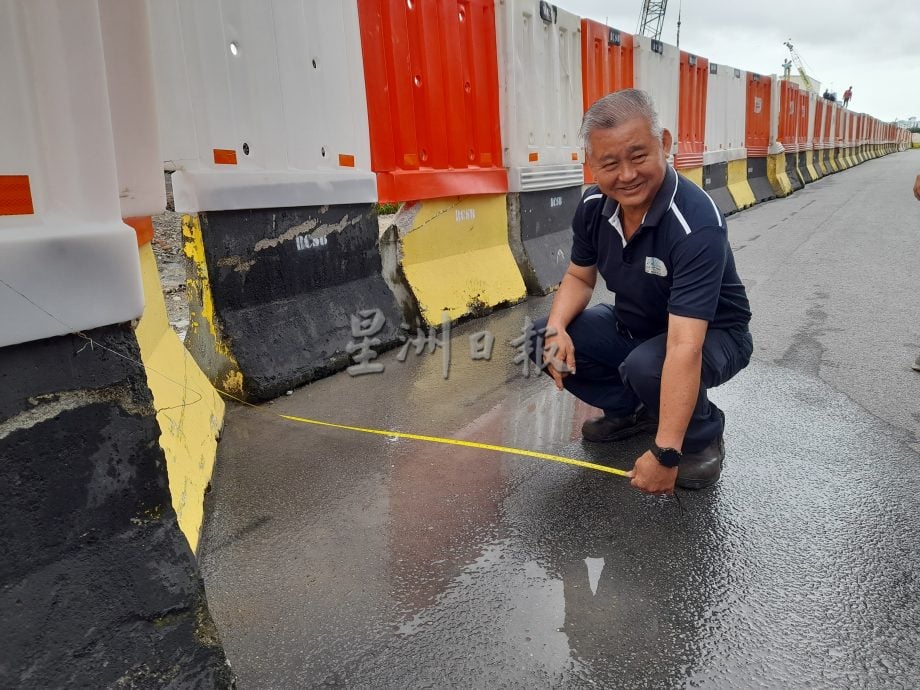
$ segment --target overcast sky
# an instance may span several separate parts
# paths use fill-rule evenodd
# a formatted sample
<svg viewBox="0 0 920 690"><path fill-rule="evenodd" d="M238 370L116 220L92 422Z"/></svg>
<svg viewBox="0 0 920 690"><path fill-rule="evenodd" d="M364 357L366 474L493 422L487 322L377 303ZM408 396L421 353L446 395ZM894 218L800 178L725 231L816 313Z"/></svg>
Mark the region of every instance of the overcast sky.
<svg viewBox="0 0 920 690"><path fill-rule="evenodd" d="M850 109L867 113L886 121L920 115L920 0L896 0L880 3L863 0L776 0L765 2L758 0L669 0L661 38L672 45L676 44L678 7L681 7L680 48L707 58L714 62L764 74L781 74L783 62L789 54L783 43L789 38L806 65L806 71L840 96L848 85L854 87ZM643 0L556 0L557 6L580 16L593 19L630 33L636 33Z"/></svg>

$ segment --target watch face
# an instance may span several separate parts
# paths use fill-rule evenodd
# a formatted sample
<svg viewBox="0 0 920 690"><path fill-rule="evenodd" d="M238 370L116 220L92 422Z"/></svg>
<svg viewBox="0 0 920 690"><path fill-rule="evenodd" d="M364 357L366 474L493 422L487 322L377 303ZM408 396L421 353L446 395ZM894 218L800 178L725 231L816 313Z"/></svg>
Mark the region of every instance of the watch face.
<svg viewBox="0 0 920 690"><path fill-rule="evenodd" d="M655 454L661 464L667 467L676 467L679 463L682 457L680 452L675 449L669 448L661 448Z"/></svg>

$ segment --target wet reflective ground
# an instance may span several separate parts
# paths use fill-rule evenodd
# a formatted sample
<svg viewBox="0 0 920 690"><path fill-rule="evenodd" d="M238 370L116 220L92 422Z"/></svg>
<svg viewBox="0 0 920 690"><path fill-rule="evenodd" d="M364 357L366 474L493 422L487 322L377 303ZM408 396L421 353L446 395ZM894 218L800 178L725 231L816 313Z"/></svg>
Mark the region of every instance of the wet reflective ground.
<svg viewBox="0 0 920 690"><path fill-rule="evenodd" d="M386 372L362 377L334 376L256 410L238 407L228 414L200 556L210 604L241 687L430 687L916 687L920 682L920 560L918 555L920 375L908 368L919 350L920 204L907 197L920 155L905 153L868 163L810 186L790 199L767 204L729 218L732 243L754 307L755 362L711 396L728 415L726 469L719 487L674 498L643 497L619 477L540 460L298 424L273 416L282 413L366 427L474 440L578 458L627 469L648 444L649 435L606 446L581 441L579 428L594 411L553 388L546 378L524 377L509 342L519 335L525 317L545 314L551 298L537 299L452 330L450 378L442 379L442 350L398 362L394 352L381 356ZM496 337L492 362L470 361L468 336L486 328Z"/></svg>

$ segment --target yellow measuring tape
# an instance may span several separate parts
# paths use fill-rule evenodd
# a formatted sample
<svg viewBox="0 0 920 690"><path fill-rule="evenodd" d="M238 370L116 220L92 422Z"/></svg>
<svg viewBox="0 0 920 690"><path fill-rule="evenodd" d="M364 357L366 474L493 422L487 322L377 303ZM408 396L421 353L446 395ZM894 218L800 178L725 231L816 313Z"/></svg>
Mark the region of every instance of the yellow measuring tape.
<svg viewBox="0 0 920 690"><path fill-rule="evenodd" d="M598 464L556 455L484 443L439 437L398 432L352 426L339 424L289 415L273 413L282 418L294 422L390 437L478 449L546 460L624 477L628 476L626 471Z"/></svg>
<svg viewBox="0 0 920 690"><path fill-rule="evenodd" d="M626 471L602 465L556 455L508 447L462 440L374 429L345 425L270 412L266 410L215 387L217 392L229 399L273 416L300 423L396 438L401 438L440 444L472 448L556 462L624 477L629 477ZM102 345L49 312L17 289L0 278L0 284L4 285L41 311L89 343L133 364L145 371L155 373L178 386L195 392L201 400L202 394L162 373L144 365L143 363Z"/></svg>

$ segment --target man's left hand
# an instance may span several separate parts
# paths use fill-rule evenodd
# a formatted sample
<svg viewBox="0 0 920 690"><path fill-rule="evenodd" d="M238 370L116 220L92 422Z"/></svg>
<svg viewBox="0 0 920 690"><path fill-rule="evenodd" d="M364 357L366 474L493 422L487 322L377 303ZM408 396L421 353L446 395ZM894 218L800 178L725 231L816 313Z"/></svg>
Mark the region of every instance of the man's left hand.
<svg viewBox="0 0 920 690"><path fill-rule="evenodd" d="M669 468L662 465L650 451L646 452L636 460L634 467L627 475L631 480L632 486L646 493L659 495L673 493L678 471L677 467Z"/></svg>

